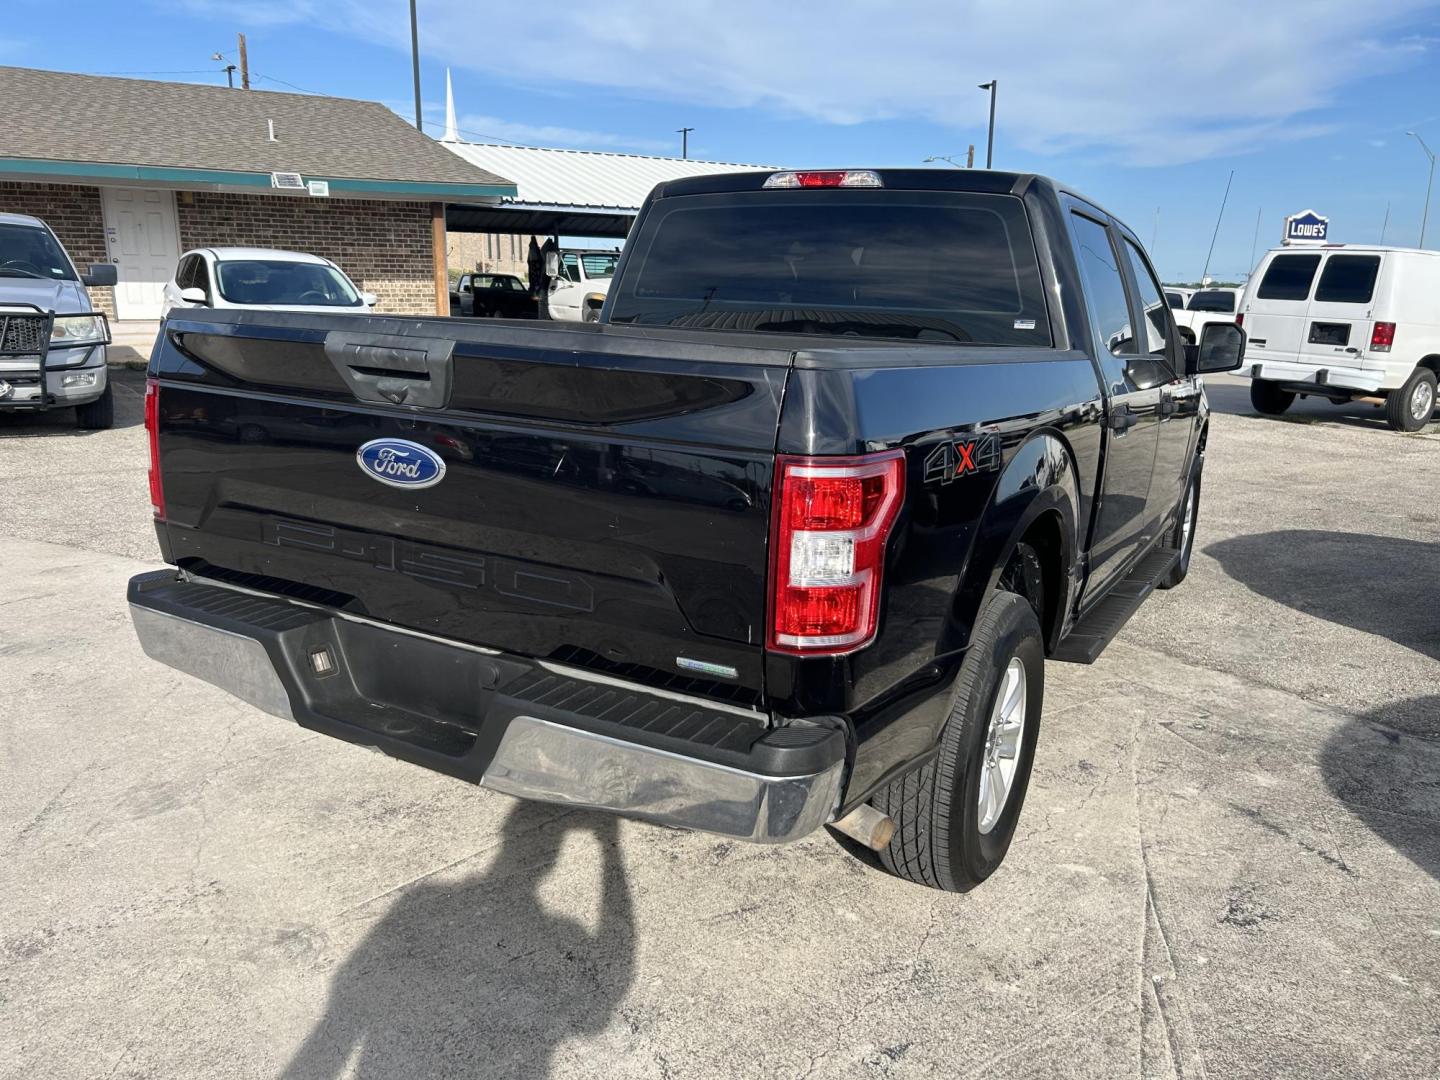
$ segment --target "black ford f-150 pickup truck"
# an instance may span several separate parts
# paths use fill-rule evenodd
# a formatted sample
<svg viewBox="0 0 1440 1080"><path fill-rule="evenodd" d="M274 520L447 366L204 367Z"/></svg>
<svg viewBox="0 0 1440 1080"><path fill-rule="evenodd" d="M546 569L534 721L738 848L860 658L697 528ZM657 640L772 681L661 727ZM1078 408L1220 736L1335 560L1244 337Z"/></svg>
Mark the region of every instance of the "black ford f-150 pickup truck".
<svg viewBox="0 0 1440 1080"><path fill-rule="evenodd" d="M582 805L764 843L792 840L826 823L871 845L892 872L938 888L965 889L988 876L1005 856L1024 798L1041 718L1045 659L1091 663L1150 591L1184 579L1193 543L1209 415L1199 374L1241 364L1243 331L1219 323L1183 348L1158 281L1133 233L1098 206L1045 178L988 171L844 170L707 176L660 185L640 212L598 325L185 310L170 317L152 356L146 400L153 507L166 570L136 576L128 590L135 625L147 654L299 724L516 796Z"/></svg>

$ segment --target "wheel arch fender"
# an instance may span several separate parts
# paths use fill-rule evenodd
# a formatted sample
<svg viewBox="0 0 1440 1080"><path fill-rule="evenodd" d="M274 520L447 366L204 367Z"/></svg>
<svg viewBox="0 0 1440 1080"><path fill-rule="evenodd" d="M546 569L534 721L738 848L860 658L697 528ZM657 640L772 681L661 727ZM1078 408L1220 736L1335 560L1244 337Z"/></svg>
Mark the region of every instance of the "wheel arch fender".
<svg viewBox="0 0 1440 1080"><path fill-rule="evenodd" d="M1040 430L1031 435L1012 455L1002 471L978 523L975 540L957 586L952 616L964 639L956 644L967 647L970 632L985 600L996 587L1017 547L1029 536L1052 536L1055 549L1043 555L1046 591L1044 610L1039 613L1048 651L1062 636L1080 584L1082 521L1077 461L1067 441L1055 430Z"/></svg>

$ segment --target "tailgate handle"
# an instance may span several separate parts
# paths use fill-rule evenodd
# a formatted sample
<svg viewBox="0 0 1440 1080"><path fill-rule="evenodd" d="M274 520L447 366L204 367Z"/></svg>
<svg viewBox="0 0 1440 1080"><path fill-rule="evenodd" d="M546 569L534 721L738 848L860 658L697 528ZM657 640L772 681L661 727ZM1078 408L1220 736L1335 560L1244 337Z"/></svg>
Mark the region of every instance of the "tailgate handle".
<svg viewBox="0 0 1440 1080"><path fill-rule="evenodd" d="M358 400L428 408L443 408L448 404L451 392L454 342L450 340L332 330L325 338L325 352L337 372Z"/></svg>

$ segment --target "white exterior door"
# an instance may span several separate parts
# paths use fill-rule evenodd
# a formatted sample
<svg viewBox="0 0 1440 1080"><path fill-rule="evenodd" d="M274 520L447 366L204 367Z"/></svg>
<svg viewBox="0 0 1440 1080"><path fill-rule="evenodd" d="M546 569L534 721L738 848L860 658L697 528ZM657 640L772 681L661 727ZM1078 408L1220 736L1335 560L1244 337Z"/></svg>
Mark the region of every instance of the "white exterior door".
<svg viewBox="0 0 1440 1080"><path fill-rule="evenodd" d="M102 198L108 255L117 266L118 280L115 292L117 318L121 320L156 320L162 316L164 287L174 273L180 251L177 216L173 191L132 188L104 188Z"/></svg>

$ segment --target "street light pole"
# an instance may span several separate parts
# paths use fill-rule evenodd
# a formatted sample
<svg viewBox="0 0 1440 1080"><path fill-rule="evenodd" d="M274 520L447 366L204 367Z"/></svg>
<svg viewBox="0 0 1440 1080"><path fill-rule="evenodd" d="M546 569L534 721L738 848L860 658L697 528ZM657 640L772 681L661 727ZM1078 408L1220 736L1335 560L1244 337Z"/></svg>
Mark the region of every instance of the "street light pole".
<svg viewBox="0 0 1440 1080"><path fill-rule="evenodd" d="M993 148L995 124L996 96L998 80L993 79L984 84L979 84L978 88L989 91L990 96L989 121L987 144L986 169L993 168Z"/></svg>
<svg viewBox="0 0 1440 1080"><path fill-rule="evenodd" d="M1436 156L1425 143L1421 136L1415 132L1411 131L1406 133L1416 139L1429 159L1430 164L1424 208L1422 214L1422 222L1419 245L1422 249L1424 247L1426 230L1428 222L1428 209L1430 204L1436 160Z"/></svg>
<svg viewBox="0 0 1440 1080"><path fill-rule="evenodd" d="M415 113L415 125L417 129L423 131L420 72L418 42L418 25L416 5L416 0L410 0L410 19L412 46L412 61Z"/></svg>
<svg viewBox="0 0 1440 1080"><path fill-rule="evenodd" d="M692 127L682 127L681 129L677 129L677 133L682 134L682 159L688 159L688 134L696 129Z"/></svg>
<svg viewBox="0 0 1440 1080"><path fill-rule="evenodd" d="M965 168L954 160L953 156L945 155L933 155L923 159L923 163L929 163L937 161L944 161L956 168Z"/></svg>

